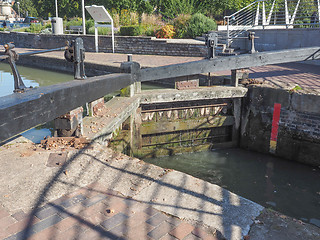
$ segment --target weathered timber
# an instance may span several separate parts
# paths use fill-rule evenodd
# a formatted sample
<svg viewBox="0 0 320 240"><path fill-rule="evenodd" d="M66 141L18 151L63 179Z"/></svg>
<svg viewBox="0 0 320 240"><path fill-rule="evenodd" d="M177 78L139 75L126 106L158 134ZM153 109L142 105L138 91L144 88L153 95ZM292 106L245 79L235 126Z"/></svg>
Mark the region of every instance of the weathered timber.
<svg viewBox="0 0 320 240"><path fill-rule="evenodd" d="M233 125L235 121L233 116L209 116L207 117L203 117L203 118L183 120L179 119L175 121L168 121L162 120L159 122L150 122L142 123L141 134L143 135L147 134L151 134L171 132L181 131L195 129L201 129L208 128L225 126L229 126Z"/></svg>
<svg viewBox="0 0 320 240"><path fill-rule="evenodd" d="M241 55L228 57L221 57L186 63L145 69L129 74L115 74L96 77L91 78L85 81L76 81L30 90L22 94L14 94L0 98L0 142L1 142L39 124L44 123L64 114L73 109L95 100L107 94L125 87L137 81L141 82L158 80L225 70L237 69L290 62L320 59L320 47L311 47L305 48L283 50ZM180 95L177 93L173 100L176 101L176 96L181 101Z"/></svg>
<svg viewBox="0 0 320 240"><path fill-rule="evenodd" d="M311 60L320 59L320 47L311 47L309 48L305 48L282 50L240 55L227 57L220 57L185 63L152 68L142 69L139 74L138 78L142 81L149 81L191 75L203 73L214 72L234 69L238 69L261 66L273 64L277 64L291 62Z"/></svg>
<svg viewBox="0 0 320 240"><path fill-rule="evenodd" d="M174 89L165 89L149 90L145 90L141 93L136 95L141 96L141 104L158 103L171 102L190 101L203 100L227 98L240 98L245 96L247 92L247 88L242 87L218 86L211 88L205 88L207 87L197 89L196 91L193 89L181 91Z"/></svg>
<svg viewBox="0 0 320 240"><path fill-rule="evenodd" d="M136 111L139 106L139 101L140 101L139 97L133 97L130 98L126 97L116 97L104 104L105 107L100 116L88 117L84 118L84 135L90 139L94 139L100 142L102 142L112 137L112 133L118 129L125 121L127 119Z"/></svg>
<svg viewBox="0 0 320 240"><path fill-rule="evenodd" d="M18 134L35 126L52 120L78 107L95 100L119 89L127 86L131 84L131 75L127 74L112 74L89 78L86 80L76 80L56 85L32 89L22 94L13 94L4 97L0 97L0 142L5 140Z"/></svg>

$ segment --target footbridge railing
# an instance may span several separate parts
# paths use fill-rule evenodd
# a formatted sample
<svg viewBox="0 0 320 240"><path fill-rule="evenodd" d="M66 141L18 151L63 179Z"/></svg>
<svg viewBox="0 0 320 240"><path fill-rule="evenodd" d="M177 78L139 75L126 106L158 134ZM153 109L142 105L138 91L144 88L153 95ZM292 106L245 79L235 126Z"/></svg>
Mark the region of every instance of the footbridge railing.
<svg viewBox="0 0 320 240"><path fill-rule="evenodd" d="M185 63L145 69L139 69L139 64L132 62L127 62L127 64L132 64L131 73L116 74L112 74L88 78L84 80L76 80L56 85L36 88L27 90L21 93L17 92L7 96L0 97L0 143L20 133L40 124L50 121L72 110L102 97L108 94L137 82L153 81L158 80L218 71L239 69L272 64L309 60L320 59L320 47L312 47L310 48L305 48L266 52L227 57L220 57Z"/></svg>
<svg viewBox="0 0 320 240"><path fill-rule="evenodd" d="M296 28L310 28L319 27L320 15L320 0L258 0L231 15L224 17L225 26L219 26L219 30L226 30L227 34L225 39L227 47L229 47L233 40L241 36L243 32L255 29L273 29Z"/></svg>

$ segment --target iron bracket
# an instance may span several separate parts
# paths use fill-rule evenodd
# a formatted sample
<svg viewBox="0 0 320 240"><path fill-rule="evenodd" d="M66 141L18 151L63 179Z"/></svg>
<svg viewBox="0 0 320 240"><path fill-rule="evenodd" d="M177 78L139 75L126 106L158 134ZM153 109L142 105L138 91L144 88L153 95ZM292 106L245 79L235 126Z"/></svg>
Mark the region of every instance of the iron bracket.
<svg viewBox="0 0 320 240"><path fill-rule="evenodd" d="M256 37L255 36L255 32L251 32L251 30L248 35L248 38L251 42L251 50L248 52L252 54L252 53L256 53L257 51L255 49L255 41L254 41Z"/></svg>
<svg viewBox="0 0 320 240"><path fill-rule="evenodd" d="M71 41L71 42L65 51L64 55L66 60L74 63L74 79L86 79L84 63L85 55L85 49L83 43L83 39L79 37L74 40Z"/></svg>
<svg viewBox="0 0 320 240"><path fill-rule="evenodd" d="M23 82L23 81L18 71L17 67L15 63L19 58L19 54L14 50L13 50L15 46L13 43L8 43L4 45L5 51L5 55L8 55L8 60L10 67L11 67L14 78L14 92L24 92L27 88Z"/></svg>
<svg viewBox="0 0 320 240"><path fill-rule="evenodd" d="M217 46L218 40L218 34L216 33L208 33L210 34L206 34L205 38L205 42L208 49L208 59L212 59L215 58L215 51Z"/></svg>

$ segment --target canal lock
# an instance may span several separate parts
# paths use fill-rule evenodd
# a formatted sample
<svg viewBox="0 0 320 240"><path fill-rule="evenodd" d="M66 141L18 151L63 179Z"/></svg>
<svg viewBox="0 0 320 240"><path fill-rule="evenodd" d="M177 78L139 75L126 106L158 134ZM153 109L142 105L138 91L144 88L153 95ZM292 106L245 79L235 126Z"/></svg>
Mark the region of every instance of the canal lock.
<svg viewBox="0 0 320 240"><path fill-rule="evenodd" d="M203 151L213 149L235 147L239 144L238 140L239 130L236 126L236 122L239 122L240 118L238 114L240 105L235 105L240 99L212 99L208 100L196 100L141 104L134 114L127 121L123 123L121 128L116 131L109 145L113 149L120 152L137 157L141 159L162 156L168 156L182 153ZM238 117L237 121L234 119Z"/></svg>

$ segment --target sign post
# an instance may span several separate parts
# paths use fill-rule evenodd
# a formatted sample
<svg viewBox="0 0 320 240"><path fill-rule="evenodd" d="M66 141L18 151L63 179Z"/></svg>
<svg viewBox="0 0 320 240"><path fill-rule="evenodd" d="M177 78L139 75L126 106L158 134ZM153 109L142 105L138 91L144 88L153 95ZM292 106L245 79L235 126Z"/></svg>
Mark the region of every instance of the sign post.
<svg viewBox="0 0 320 240"><path fill-rule="evenodd" d="M95 22L95 49L97 53L98 51L98 27L110 27L112 32L112 51L114 54L114 29L113 20L109 13L107 11L104 6L99 6L94 5L90 6L87 6L85 7L86 9L94 20ZM104 24L98 24L101 23L109 23L108 22L112 24L108 25Z"/></svg>

